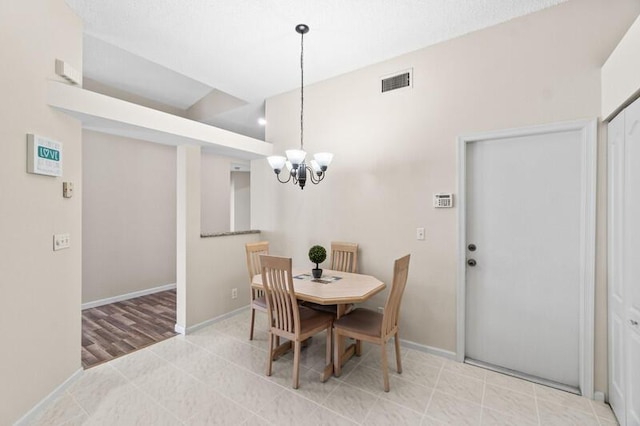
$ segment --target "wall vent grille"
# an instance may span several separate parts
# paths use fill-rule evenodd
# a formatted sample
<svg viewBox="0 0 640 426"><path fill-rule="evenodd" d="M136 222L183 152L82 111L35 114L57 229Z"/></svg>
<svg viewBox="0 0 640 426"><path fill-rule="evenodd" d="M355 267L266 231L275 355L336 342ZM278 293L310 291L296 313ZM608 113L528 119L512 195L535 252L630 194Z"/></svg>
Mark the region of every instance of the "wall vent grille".
<svg viewBox="0 0 640 426"><path fill-rule="evenodd" d="M383 93L403 88L412 86L412 75L411 71L406 71L399 74L381 78L381 92Z"/></svg>

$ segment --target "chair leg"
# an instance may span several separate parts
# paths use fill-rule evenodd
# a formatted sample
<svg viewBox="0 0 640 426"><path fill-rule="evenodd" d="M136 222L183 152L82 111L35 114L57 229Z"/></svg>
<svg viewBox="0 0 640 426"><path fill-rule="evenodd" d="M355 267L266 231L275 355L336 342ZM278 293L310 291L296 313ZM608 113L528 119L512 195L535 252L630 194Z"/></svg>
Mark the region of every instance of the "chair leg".
<svg viewBox="0 0 640 426"><path fill-rule="evenodd" d="M293 383L293 387L294 389L298 389L299 385L299 368L300 360L301 342L299 341L295 341L294 348L294 360Z"/></svg>
<svg viewBox="0 0 640 426"><path fill-rule="evenodd" d="M255 315L255 309L252 308L251 310L250 327L249 340L253 340L254 329Z"/></svg>
<svg viewBox="0 0 640 426"><path fill-rule="evenodd" d="M338 331L338 329L334 328L334 342L333 346L334 350L334 355L333 359L334 365L334 373L337 378L341 375L341 356L340 349L341 351L340 339L342 338Z"/></svg>
<svg viewBox="0 0 640 426"><path fill-rule="evenodd" d="M273 349L274 337L271 331L269 331L268 336L268 360L266 376L271 376L272 372L273 353L274 347Z"/></svg>
<svg viewBox="0 0 640 426"><path fill-rule="evenodd" d="M395 347L396 355L397 371L400 375L402 372L402 365L401 358L400 345L399 332L396 332L395 337L394 335Z"/></svg>
<svg viewBox="0 0 640 426"><path fill-rule="evenodd" d="M390 388L389 383L388 366L388 362L386 348L386 343L384 340L381 342L382 362L382 367L384 383L384 390L385 392L389 392Z"/></svg>
<svg viewBox="0 0 640 426"><path fill-rule="evenodd" d="M355 355L359 357L362 355L362 341L360 340L356 340L355 345L356 343L355 351Z"/></svg>
<svg viewBox="0 0 640 426"><path fill-rule="evenodd" d="M326 355L325 366L327 366L331 365L332 361L332 343L333 339L332 332L332 327L328 327L326 330Z"/></svg>

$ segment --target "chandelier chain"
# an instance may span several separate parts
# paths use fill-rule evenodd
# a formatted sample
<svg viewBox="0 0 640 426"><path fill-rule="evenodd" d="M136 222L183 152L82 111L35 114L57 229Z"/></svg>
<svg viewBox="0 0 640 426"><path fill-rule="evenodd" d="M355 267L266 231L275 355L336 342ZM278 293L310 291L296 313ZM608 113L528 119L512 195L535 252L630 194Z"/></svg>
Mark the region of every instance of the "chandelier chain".
<svg viewBox="0 0 640 426"><path fill-rule="evenodd" d="M301 101L300 124L300 134L301 150L303 150L303 141L304 141L303 137L304 131L303 127L304 127L303 123L304 101L304 64L303 60L304 56L304 31L301 34L301 53L300 57L301 77Z"/></svg>

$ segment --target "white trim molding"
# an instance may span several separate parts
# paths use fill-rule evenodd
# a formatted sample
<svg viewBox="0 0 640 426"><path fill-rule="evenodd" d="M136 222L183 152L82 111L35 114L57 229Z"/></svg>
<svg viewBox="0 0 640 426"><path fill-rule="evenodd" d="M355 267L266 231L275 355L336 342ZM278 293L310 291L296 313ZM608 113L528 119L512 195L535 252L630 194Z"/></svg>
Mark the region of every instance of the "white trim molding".
<svg viewBox="0 0 640 426"><path fill-rule="evenodd" d="M580 220L582 233L581 240L580 329L580 389L584 397L594 398L594 332L595 310L595 249L596 219L597 119L590 119L513 129L502 130L459 137L457 146L458 186L458 215L457 222L458 238L457 261L457 334L455 359L460 362L464 362L465 358L466 276L466 176L467 163L466 152L468 143L496 139L527 136L568 131L581 131L583 146L581 152L582 170L581 189L583 196L583 209Z"/></svg>
<svg viewBox="0 0 640 426"><path fill-rule="evenodd" d="M400 339L401 346L411 349L441 357L455 361L456 359L456 353L443 349L421 344L408 340Z"/></svg>
<svg viewBox="0 0 640 426"><path fill-rule="evenodd" d="M229 312L210 319L192 326L186 327L180 325L176 323L173 329L178 333L183 335L190 334L200 329L213 324L234 316L248 309L250 305L246 305L242 307Z"/></svg>
<svg viewBox="0 0 640 426"><path fill-rule="evenodd" d="M18 426L33 424L39 415L41 415L44 411L46 409L63 394L65 390L83 374L84 370L81 368L77 370L61 384L55 388L52 392L39 402L13 425Z"/></svg>
<svg viewBox="0 0 640 426"><path fill-rule="evenodd" d="M169 290L176 289L176 284L174 283L143 290L142 290L125 294L108 298L98 300L82 304L81 308L82 310L92 308L122 301L127 300L138 297L156 293Z"/></svg>

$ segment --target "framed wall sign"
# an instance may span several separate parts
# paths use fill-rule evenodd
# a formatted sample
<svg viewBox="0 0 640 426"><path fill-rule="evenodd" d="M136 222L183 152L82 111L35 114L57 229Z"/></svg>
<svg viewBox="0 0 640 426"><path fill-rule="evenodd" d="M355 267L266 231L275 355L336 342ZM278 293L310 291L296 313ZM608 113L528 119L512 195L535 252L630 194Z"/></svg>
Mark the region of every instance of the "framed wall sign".
<svg viewBox="0 0 640 426"><path fill-rule="evenodd" d="M62 164L63 152L61 143L48 138L33 134L27 134L27 172L30 173L51 176L62 176L63 169Z"/></svg>

